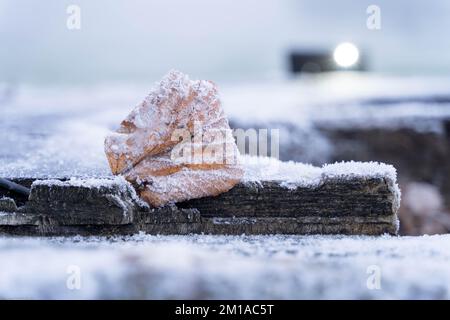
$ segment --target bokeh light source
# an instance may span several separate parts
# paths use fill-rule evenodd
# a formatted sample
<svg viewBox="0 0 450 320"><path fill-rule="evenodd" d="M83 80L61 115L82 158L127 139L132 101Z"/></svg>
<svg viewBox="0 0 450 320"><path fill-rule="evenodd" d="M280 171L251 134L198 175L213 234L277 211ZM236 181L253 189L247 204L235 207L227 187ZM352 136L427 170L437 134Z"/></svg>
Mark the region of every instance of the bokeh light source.
<svg viewBox="0 0 450 320"><path fill-rule="evenodd" d="M358 62L359 58L359 51L357 47L353 44L348 42L346 42L339 44L335 49L333 55L333 57L337 65L344 68L352 67L353 66Z"/></svg>

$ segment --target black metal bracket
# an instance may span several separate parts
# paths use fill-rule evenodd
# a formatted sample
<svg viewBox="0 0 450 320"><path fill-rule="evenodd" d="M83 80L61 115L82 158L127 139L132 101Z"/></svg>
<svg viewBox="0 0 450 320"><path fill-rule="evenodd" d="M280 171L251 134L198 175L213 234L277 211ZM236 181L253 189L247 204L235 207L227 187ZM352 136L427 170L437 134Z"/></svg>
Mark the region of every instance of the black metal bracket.
<svg viewBox="0 0 450 320"><path fill-rule="evenodd" d="M28 188L11 181L3 178L0 178L0 187L12 192L23 195L27 197L30 195L30 189Z"/></svg>

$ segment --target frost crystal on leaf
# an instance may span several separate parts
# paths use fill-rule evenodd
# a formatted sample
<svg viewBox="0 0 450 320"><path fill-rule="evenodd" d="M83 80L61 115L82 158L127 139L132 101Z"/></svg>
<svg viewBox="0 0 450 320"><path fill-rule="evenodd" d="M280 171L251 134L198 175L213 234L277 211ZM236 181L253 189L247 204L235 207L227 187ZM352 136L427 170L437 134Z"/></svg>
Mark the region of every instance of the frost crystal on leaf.
<svg viewBox="0 0 450 320"><path fill-rule="evenodd" d="M112 172L123 176L137 187L142 198L153 206L160 206L166 203L180 201L207 196L213 196L227 191L240 181L243 171L238 162L238 151L226 117L222 109L215 84L209 81L193 80L180 72L172 69L151 91L141 104L135 107L122 123L119 129L105 138L105 150Z"/></svg>

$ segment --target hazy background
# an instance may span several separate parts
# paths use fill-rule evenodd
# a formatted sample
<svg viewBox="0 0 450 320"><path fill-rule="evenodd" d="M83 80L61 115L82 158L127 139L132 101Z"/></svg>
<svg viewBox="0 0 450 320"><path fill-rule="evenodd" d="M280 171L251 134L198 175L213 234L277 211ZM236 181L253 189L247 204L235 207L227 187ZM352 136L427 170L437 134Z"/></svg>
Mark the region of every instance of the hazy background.
<svg viewBox="0 0 450 320"><path fill-rule="evenodd" d="M197 78L207 78L222 82L264 80L283 77L287 74L286 55L291 48L323 48L331 51L341 41L353 41L369 55L369 65L372 71L405 75L445 74L450 72L450 42L446 34L450 28L450 2L443 0L424 1L392 0L361 1L285 0L245 0L241 1L211 0L94 1L28 0L0 0L0 82L53 84L58 83L145 82L158 80L169 68L177 68ZM381 7L382 27L378 32L366 28L366 9L371 3ZM66 29L67 7L70 3L81 7L81 30Z"/></svg>

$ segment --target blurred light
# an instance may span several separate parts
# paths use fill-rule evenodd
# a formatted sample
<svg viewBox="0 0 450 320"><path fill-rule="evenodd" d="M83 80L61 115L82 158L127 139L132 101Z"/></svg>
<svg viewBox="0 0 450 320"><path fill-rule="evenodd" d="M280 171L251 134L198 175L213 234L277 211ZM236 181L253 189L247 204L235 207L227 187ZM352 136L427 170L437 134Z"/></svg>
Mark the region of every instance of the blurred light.
<svg viewBox="0 0 450 320"><path fill-rule="evenodd" d="M335 49L333 55L335 61L337 65L338 65L345 68L350 67L357 63L359 58L359 50L354 44L347 42L338 45Z"/></svg>

